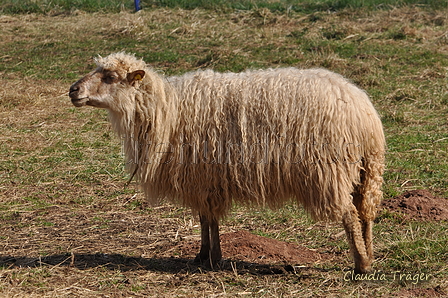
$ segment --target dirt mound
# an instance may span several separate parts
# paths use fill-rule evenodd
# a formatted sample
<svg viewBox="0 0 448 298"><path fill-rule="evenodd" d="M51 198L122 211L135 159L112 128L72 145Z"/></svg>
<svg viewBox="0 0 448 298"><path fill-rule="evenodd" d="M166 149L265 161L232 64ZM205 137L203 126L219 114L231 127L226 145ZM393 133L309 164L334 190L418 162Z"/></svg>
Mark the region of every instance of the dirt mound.
<svg viewBox="0 0 448 298"><path fill-rule="evenodd" d="M288 264L292 265L311 264L325 258L317 252L296 244L286 242L255 235L245 231L238 231L221 235L221 246L224 259L236 260L249 263L266 264ZM197 241L184 243L181 248L184 255L195 253L199 250L200 243Z"/></svg>
<svg viewBox="0 0 448 298"><path fill-rule="evenodd" d="M224 256L229 258L236 259L248 262L268 264L282 263L291 264L311 264L321 259L320 254L305 247L291 243L286 242L255 235L245 231L238 231L238 232L223 234L221 240L223 252Z"/></svg>
<svg viewBox="0 0 448 298"><path fill-rule="evenodd" d="M435 221L448 220L448 199L435 197L427 190L411 190L413 191L408 191L399 196L383 201L381 205L382 208L391 212L400 213L407 219L426 221Z"/></svg>

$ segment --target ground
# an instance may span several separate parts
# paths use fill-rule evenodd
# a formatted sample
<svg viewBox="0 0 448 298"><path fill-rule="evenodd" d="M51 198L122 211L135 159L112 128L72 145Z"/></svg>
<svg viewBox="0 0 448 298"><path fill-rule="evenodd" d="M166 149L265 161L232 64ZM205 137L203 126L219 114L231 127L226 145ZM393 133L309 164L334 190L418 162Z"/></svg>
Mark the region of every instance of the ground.
<svg viewBox="0 0 448 298"><path fill-rule="evenodd" d="M187 210L179 211L174 206L166 205L155 208L157 212L142 214L144 206L131 211L115 211L106 204L93 206L103 212L101 217L92 215L87 209L83 212L75 211L68 206L55 206L40 212L17 212L9 220L15 223L20 217L20 227L2 230L3 252L0 262L6 269L1 276L1 281L12 286L7 295L13 295L15 288L20 288L25 283L38 283L30 272L27 277L20 277L21 268L33 268L41 276L52 279L59 287L51 290L50 295L42 289L40 293L50 297L68 294L76 296L93 295L100 289L111 283L115 286L140 288L145 282L160 283L166 282L168 287L179 287L179 291L185 286L185 282L191 279L200 287L207 287L210 283L210 278L221 272L225 278L231 278L238 282L238 276L253 276L257 278L264 276L269 279L282 276L286 278L297 277L296 282L305 282L326 274L334 269L324 269L321 265L344 262L348 255L342 255L338 252L325 249L310 249L298 244L257 235L245 230L230 231L224 225L221 240L224 260L214 270L192 262L200 246L198 224ZM447 200L433 197L429 191L424 190L408 191L395 198L385 200L380 208L380 214L386 214L412 221L435 221L444 220L448 217ZM428 288L423 284L409 288L405 288L390 297L444 297L445 291L439 287ZM98 271L116 272L116 276L84 284L80 276L98 275ZM44 216L52 225L32 225L38 216ZM157 218L155 213L178 213L179 218ZM127 204L136 197L119 197L121 204ZM345 237L343 231L333 237ZM116 294L109 297L123 297ZM61 253L53 253L59 249ZM244 294L254 294L250 291ZM150 280L155 277L158 281Z"/></svg>

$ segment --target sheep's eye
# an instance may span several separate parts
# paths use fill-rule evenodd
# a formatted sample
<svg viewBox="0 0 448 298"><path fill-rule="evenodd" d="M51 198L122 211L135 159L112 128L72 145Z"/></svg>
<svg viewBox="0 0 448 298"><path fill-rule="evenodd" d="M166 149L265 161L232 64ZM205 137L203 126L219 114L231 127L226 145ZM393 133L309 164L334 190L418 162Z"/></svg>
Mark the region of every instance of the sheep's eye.
<svg viewBox="0 0 448 298"><path fill-rule="evenodd" d="M114 74L108 74L110 75L106 75L103 79L104 82L108 84L116 83L118 80L118 76Z"/></svg>

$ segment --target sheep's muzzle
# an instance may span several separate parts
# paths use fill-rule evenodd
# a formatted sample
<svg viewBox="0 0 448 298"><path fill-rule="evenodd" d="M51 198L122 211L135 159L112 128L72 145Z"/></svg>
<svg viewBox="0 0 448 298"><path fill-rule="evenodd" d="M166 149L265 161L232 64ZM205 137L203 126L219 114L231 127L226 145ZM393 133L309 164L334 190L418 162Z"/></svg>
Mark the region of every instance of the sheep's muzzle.
<svg viewBox="0 0 448 298"><path fill-rule="evenodd" d="M80 97L80 88L78 82L71 86L69 92L69 96L73 105L77 107L80 107L86 105L86 104L89 100L89 98L87 97Z"/></svg>

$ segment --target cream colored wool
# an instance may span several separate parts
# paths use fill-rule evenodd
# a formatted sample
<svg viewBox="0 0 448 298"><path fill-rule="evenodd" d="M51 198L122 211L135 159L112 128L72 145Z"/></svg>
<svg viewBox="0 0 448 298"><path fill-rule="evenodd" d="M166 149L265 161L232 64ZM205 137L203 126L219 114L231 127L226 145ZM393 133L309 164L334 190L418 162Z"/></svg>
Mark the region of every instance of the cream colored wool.
<svg viewBox="0 0 448 298"><path fill-rule="evenodd" d="M123 140L127 166L130 173L135 173L148 199L153 203L166 199L178 202L211 219L219 219L226 215L233 203L264 205L275 208L290 200L298 202L317 220L325 220L367 222L373 220L382 196L381 188L384 166L385 140L380 119L366 93L339 75L323 69L306 69L286 68L262 70L250 70L240 73L219 73L209 70L192 72L179 76L165 78L155 72L142 61L123 53L117 53L95 61L101 73L114 72L123 80L132 71L144 70L145 75L142 81L131 85L122 83L108 91L107 106L113 128ZM351 219L358 213L359 219ZM360 254L366 254L362 248Z"/></svg>
<svg viewBox="0 0 448 298"><path fill-rule="evenodd" d="M361 171L365 169L365 180L361 186L364 197L361 209L367 219L373 219L382 195L381 190L385 144L381 121L367 95L341 76L323 69L302 70L291 68L248 71L241 73L217 73L210 70L193 72L177 77L163 78L147 67L144 62L126 54L120 53L96 60L98 67L124 74L143 68L147 74L138 88L123 88L118 94L117 105L109 109L114 128L124 140L126 157L130 172L140 163L136 174L148 199L153 203L163 199L175 200L198 211L219 218L225 215L233 202L264 204L275 208L292 199L300 203L317 220L341 220L341 213L353 203L351 195L361 182Z"/></svg>

